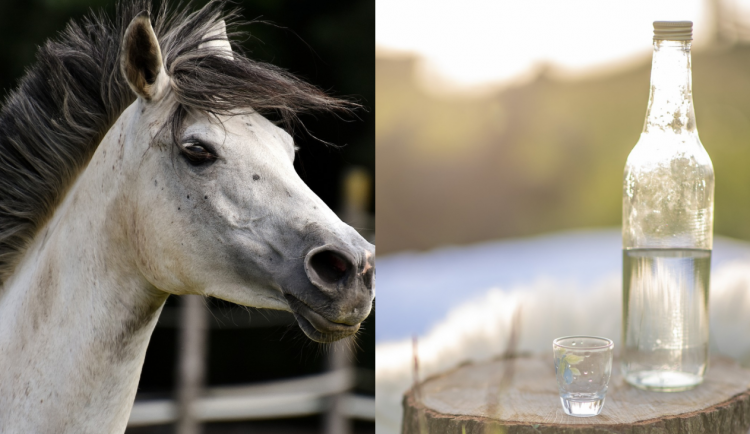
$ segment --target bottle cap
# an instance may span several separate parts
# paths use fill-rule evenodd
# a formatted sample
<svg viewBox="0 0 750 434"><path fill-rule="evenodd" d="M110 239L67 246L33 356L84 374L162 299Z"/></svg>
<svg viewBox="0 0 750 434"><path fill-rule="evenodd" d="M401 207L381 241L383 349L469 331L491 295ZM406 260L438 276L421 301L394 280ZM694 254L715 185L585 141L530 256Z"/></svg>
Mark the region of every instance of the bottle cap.
<svg viewBox="0 0 750 434"><path fill-rule="evenodd" d="M665 40L688 41L692 41L692 27L693 23L690 21L653 21L654 31L654 40Z"/></svg>

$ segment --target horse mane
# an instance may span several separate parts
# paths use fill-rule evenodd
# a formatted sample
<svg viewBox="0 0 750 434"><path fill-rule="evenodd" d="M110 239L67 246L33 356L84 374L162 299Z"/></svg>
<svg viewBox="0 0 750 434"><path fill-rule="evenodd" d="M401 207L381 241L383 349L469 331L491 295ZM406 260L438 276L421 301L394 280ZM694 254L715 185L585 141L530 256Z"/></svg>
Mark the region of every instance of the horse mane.
<svg viewBox="0 0 750 434"><path fill-rule="evenodd" d="M120 70L120 50L125 29L134 17L143 10L151 10L150 0L125 0L117 5L116 19L112 20L102 13L91 13L79 23L71 22L58 37L45 43L37 52L37 63L27 71L16 90L8 95L0 112L0 286L7 279L27 246L50 217L72 183L89 162L101 140L123 112L136 98ZM212 47L199 47L207 35L224 19L230 40L240 34L232 31L241 24L237 10L224 11L225 0L217 0L194 12L188 11L189 5L172 9L164 2L151 20L161 47L165 69L172 79L172 91L178 103L169 124L175 138L186 109L196 109L216 115L236 113L237 108L249 108L265 116L272 115L288 130L299 124L297 115L314 111L349 111L357 106L353 103L328 96L316 87L275 66L249 59L235 46L232 60Z"/></svg>

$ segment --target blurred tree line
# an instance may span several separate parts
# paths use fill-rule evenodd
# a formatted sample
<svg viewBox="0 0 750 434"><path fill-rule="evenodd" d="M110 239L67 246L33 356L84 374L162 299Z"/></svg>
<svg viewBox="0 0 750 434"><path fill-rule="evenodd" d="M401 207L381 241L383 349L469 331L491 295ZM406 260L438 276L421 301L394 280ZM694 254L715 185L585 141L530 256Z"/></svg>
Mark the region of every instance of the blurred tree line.
<svg viewBox="0 0 750 434"><path fill-rule="evenodd" d="M426 249L446 244L471 243L495 238L523 236L570 228L621 225L622 174L626 158L638 140L643 125L649 93L650 56L618 72L585 79L554 79L554 71L542 68L532 82L478 97L439 97L425 91L414 79L415 56L380 56L376 61L377 199L378 203L379 254L409 249ZM693 87L697 124L702 142L713 160L716 175L715 233L750 240L750 93L750 45L715 44L710 48L693 51Z"/></svg>

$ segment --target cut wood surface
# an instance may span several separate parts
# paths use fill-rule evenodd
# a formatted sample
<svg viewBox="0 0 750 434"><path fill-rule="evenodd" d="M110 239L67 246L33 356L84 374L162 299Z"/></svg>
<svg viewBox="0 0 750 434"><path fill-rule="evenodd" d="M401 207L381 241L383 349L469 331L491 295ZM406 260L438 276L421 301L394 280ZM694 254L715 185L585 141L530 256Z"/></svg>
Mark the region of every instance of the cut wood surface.
<svg viewBox="0 0 750 434"><path fill-rule="evenodd" d="M619 363L615 362L602 414L594 417L582 418L567 416L561 406L551 354L549 357L525 357L468 364L425 380L416 390L412 389L404 396L404 415L402 432L406 434L475 433L545 433L560 432L568 434L601 433L652 433L656 434L739 433L746 434L750 428L750 370L742 368L734 361L724 358L712 358L704 383L689 391L670 393L641 390L626 384L619 371Z"/></svg>

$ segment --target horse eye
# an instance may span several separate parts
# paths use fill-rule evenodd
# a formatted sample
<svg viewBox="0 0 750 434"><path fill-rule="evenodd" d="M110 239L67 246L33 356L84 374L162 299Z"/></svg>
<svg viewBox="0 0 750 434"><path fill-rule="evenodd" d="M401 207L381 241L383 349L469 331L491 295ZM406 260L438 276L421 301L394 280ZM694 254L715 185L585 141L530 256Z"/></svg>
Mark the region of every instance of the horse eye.
<svg viewBox="0 0 750 434"><path fill-rule="evenodd" d="M198 166L214 161L217 157L214 153L205 146L199 143L191 143L182 148L182 153L191 165Z"/></svg>

